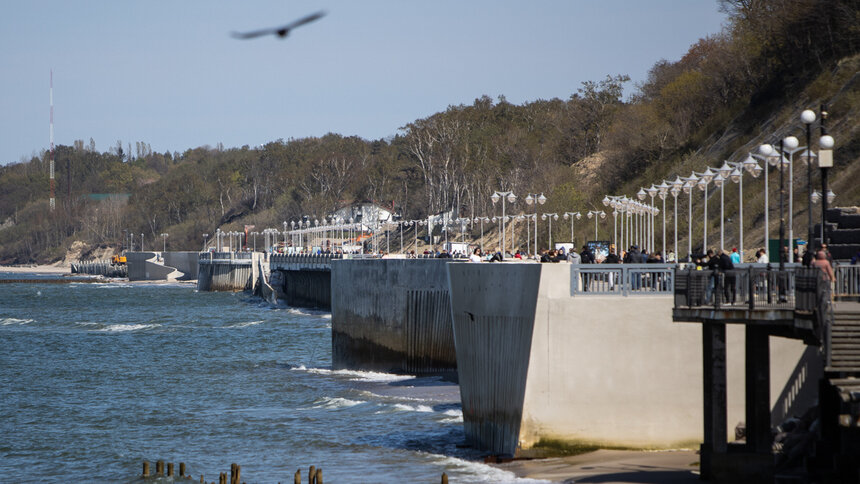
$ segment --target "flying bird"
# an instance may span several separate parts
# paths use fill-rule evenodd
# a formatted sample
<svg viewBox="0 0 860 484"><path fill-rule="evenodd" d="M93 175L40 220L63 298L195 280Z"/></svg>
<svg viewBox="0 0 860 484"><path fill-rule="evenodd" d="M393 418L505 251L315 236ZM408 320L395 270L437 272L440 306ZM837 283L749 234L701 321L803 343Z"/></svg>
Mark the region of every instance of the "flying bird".
<svg viewBox="0 0 860 484"><path fill-rule="evenodd" d="M274 34L281 38L285 38L291 30L302 25L312 22L326 15L326 11L319 11L283 26L279 27L263 29L244 33L236 32L232 32L231 34L234 38L241 39L249 39L271 34Z"/></svg>

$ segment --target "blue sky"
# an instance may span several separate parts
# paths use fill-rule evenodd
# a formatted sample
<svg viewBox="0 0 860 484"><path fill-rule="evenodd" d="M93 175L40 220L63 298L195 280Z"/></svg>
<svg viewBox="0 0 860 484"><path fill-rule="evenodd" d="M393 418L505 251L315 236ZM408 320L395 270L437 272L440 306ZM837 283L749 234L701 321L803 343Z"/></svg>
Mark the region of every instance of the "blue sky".
<svg viewBox="0 0 860 484"><path fill-rule="evenodd" d="M69 1L9 0L0 5L0 165L25 159L49 146L49 71L54 71L55 144L71 145L75 139L94 139L99 152L121 142L147 141L155 151L175 151L222 142L227 148L335 132L375 139L393 135L404 125L455 104L469 104L480 95L499 96L517 104L538 99L567 98L586 80L599 80L610 74L629 74L635 83L644 80L650 67L660 59L678 60L697 39L718 32L725 21L715 0L497 1L257 1ZM234 40L229 33L279 25L319 10L327 10L327 17L299 28L283 41L270 36L253 40Z"/></svg>

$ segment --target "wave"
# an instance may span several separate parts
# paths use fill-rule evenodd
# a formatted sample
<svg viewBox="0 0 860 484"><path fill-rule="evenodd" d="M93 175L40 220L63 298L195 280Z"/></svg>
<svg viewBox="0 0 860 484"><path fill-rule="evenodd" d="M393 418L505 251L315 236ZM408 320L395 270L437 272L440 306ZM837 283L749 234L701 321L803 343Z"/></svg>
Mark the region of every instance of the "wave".
<svg viewBox="0 0 860 484"><path fill-rule="evenodd" d="M313 374L343 376L348 377L352 381L379 382L392 382L403 381L416 378L414 375L402 375L367 371L347 370L334 370L322 368L308 368L304 365L300 365L290 369L297 371L306 371Z"/></svg>
<svg viewBox="0 0 860 484"><path fill-rule="evenodd" d="M409 411L422 412L426 413L435 411L430 406L426 405L412 405L397 403L391 406L396 410L403 411Z"/></svg>
<svg viewBox="0 0 860 484"><path fill-rule="evenodd" d="M101 332L124 332L142 330L158 327L162 325L156 324L112 324L102 328L94 331Z"/></svg>
<svg viewBox="0 0 860 484"><path fill-rule="evenodd" d="M312 404L310 408L319 409L332 409L349 408L366 402L337 397L324 397L317 400Z"/></svg>
<svg viewBox="0 0 860 484"><path fill-rule="evenodd" d="M501 484L551 484L552 481L538 479L522 478L517 477L514 473L486 464L479 462L466 460L455 457L450 457L439 455L440 459L440 463L446 467L449 474L454 473L477 477L479 481Z"/></svg>
<svg viewBox="0 0 860 484"><path fill-rule="evenodd" d="M22 325L29 324L35 321L32 319L5 318L0 320L0 325L4 326L11 325Z"/></svg>
<svg viewBox="0 0 860 484"><path fill-rule="evenodd" d="M261 320L257 320L259 321L251 321L247 322L239 323L232 325L225 326L225 328L243 328L258 325L263 323L265 321Z"/></svg>

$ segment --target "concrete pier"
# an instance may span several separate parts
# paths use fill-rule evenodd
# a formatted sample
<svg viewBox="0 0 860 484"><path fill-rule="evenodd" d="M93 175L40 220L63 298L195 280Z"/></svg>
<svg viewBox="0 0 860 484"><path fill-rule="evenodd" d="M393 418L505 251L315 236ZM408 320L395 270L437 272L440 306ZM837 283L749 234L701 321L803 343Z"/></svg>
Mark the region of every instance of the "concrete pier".
<svg viewBox="0 0 860 484"><path fill-rule="evenodd" d="M270 273L269 284L275 292L277 299L283 301L290 306L330 310L331 306L331 262L337 257L329 255L273 254L270 258Z"/></svg>
<svg viewBox="0 0 860 484"><path fill-rule="evenodd" d="M452 327L446 267L451 259L425 259L421 260L393 259L362 260L345 259L332 261L331 281L332 295L332 362L335 369L353 369L412 374L453 373L457 368Z"/></svg>
<svg viewBox="0 0 860 484"><path fill-rule="evenodd" d="M702 440L703 399L702 328L672 323L672 295L590 295L577 289L583 280L575 265L514 263L490 264L448 264L453 325L466 435L471 444L495 454L520 455L542 440L640 448L695 448ZM719 432L734 435L734 426L744 420L744 329L732 327L712 338L727 349L725 374L728 403L726 419L714 423ZM774 396L781 394L805 349L802 343L781 338L770 338L771 406L780 404ZM593 288L598 278L590 277ZM707 378L725 378L715 374Z"/></svg>
<svg viewBox="0 0 860 484"><path fill-rule="evenodd" d="M263 256L263 253L239 252L230 253L204 252L199 254L198 262L199 266L198 270L197 287L199 291L233 291L254 290L258 277L258 266L255 262Z"/></svg>

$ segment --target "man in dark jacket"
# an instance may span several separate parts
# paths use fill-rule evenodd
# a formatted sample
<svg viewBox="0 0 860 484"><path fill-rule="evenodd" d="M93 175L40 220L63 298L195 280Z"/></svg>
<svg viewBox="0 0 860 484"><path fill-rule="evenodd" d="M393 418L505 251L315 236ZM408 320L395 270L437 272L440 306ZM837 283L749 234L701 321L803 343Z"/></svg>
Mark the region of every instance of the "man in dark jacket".
<svg viewBox="0 0 860 484"><path fill-rule="evenodd" d="M736 277L734 271L734 265L729 254L724 250L719 257L718 267L723 279L724 300L730 304L734 304L736 297L736 288L735 290Z"/></svg>

